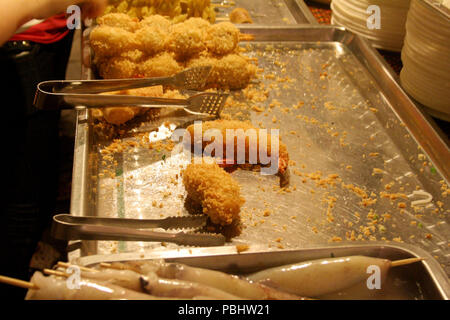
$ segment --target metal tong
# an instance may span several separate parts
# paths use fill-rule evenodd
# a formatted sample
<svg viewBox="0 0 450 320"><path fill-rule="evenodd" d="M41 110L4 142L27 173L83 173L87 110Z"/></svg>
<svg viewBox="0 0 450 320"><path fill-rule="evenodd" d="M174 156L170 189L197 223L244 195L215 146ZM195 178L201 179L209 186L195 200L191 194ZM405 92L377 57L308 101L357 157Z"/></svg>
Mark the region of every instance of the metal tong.
<svg viewBox="0 0 450 320"><path fill-rule="evenodd" d="M38 84L34 102L35 108L48 110L71 109L75 107L98 108L125 106L134 106L152 108L170 107L171 108L182 108L191 114L219 116L225 103L228 94L220 93L198 93L186 99L173 99L153 97L107 94L101 94L99 93L160 85L171 85L175 87L192 90L203 87L211 69L210 66L188 69L171 77L165 77L134 79L102 80L91 80L75 81L69 80L49 81L45 81Z"/></svg>
<svg viewBox="0 0 450 320"><path fill-rule="evenodd" d="M54 216L51 231L52 236L57 239L66 240L110 240L143 241L172 242L180 245L201 246L219 246L225 244L225 237L219 234L203 233L194 233L178 232L174 233L153 231L148 229L159 228L169 229L174 228L199 228L205 225L207 220L207 215L198 215L179 217L170 217L163 219L138 219L116 218L109 218L85 216L84 217L65 214L59 214Z"/></svg>

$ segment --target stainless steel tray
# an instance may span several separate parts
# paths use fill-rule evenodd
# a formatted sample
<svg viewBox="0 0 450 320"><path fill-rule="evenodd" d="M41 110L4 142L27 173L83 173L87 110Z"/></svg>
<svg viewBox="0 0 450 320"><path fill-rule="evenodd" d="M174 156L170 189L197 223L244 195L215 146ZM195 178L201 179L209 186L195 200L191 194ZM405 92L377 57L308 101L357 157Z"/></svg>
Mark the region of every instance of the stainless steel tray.
<svg viewBox="0 0 450 320"><path fill-rule="evenodd" d="M430 254L425 251L414 246L403 244L388 244L373 243L369 244L334 246L330 245L321 247L279 251L247 252L236 253L234 248L216 250L190 249L171 251L149 252L145 254L121 254L102 256L90 256L77 259L78 264L86 266L93 266L101 262L121 262L139 260L165 259L165 261L182 263L193 266L223 271L228 273L242 275L277 266L315 259L360 255L395 260L418 257L425 258L423 262L391 269L387 279L380 290L369 290L365 288L356 292L343 292L325 296L324 299L419 299L448 300L450 296L450 284L446 274Z"/></svg>
<svg viewBox="0 0 450 320"><path fill-rule="evenodd" d="M306 26L276 27L250 26L241 28L242 32L255 35L255 41L248 44L248 55L258 58L260 67L265 69L261 81L268 90L268 100L250 104L240 91L234 93L235 99L247 105L223 111L233 116L270 128L278 127L292 159L290 188L280 191L277 177L241 170L232 173L241 185L246 203L242 210L243 232L226 246L214 249L225 251L237 244L249 244L249 250L286 250L346 241L353 243L383 241L387 244L396 241L415 245L427 251L450 273L448 212L450 198L442 193L449 182L449 167L450 151L421 113L400 88L392 71L373 48L364 40L340 28L328 26ZM135 218L157 218L177 214L184 215L184 189L180 180L173 184L173 179L188 160L180 154L172 156L162 150L130 149L115 156L114 176L98 174L110 169L102 161L102 149L112 141L94 135L92 119L86 111L80 109L77 122L71 204L71 214ZM83 241L70 257L129 252L145 253L154 250L170 250L183 248L170 244L135 242L103 242ZM432 201L415 212L410 202L422 198L418 196L394 199L397 194L412 195L416 189L421 189L432 195ZM166 140L174 127L192 119L171 118L159 120L172 124L159 132ZM142 131L159 126L162 122L148 122L137 129ZM267 116L251 109L255 105L271 110ZM84 67L83 76L92 74L89 68ZM163 204L163 208L152 206L153 201ZM367 198L362 200L360 190L365 190ZM395 197L388 200L382 192ZM325 180L331 175L336 181ZM123 141L133 141L133 136Z"/></svg>
<svg viewBox="0 0 450 320"><path fill-rule="evenodd" d="M249 13L252 18L254 24L261 25L277 25L308 24L318 24L317 21L303 0L283 0L279 1L271 0L234 0L235 5L227 7L218 7L217 17L219 22L228 17L229 13L235 8L245 8ZM222 3L226 5L228 1L222 1Z"/></svg>

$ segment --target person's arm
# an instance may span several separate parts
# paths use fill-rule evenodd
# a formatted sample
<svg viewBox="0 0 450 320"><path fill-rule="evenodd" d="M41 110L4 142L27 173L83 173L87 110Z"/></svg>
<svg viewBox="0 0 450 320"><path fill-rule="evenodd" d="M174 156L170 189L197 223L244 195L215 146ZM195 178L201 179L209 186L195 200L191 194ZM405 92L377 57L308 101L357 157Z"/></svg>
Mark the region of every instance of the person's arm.
<svg viewBox="0 0 450 320"><path fill-rule="evenodd" d="M44 19L56 14L63 12L66 12L67 7L73 4L80 4L82 7L82 14L87 17L94 17L102 13L107 3L107 0L30 0L0 0L0 45L3 45L15 32L21 25L32 19Z"/></svg>

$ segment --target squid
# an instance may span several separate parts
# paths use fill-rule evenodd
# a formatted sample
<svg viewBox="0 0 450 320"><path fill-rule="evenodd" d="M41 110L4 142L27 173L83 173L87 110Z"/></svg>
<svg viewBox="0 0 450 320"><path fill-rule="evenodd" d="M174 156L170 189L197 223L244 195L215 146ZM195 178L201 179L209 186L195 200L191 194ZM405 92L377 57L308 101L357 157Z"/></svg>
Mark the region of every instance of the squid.
<svg viewBox="0 0 450 320"><path fill-rule="evenodd" d="M341 290L347 289L368 280L372 273L378 268L380 279L380 285L385 279L389 269L393 266L400 265L395 262L385 259L362 256L350 256L346 257L330 258L301 262L267 269L247 276L250 280L276 288L293 294L311 297L318 297L325 294L337 292ZM421 259L405 259L403 264L419 261Z"/></svg>
<svg viewBox="0 0 450 320"><path fill-rule="evenodd" d="M79 282L78 281L79 288L71 288L68 284L67 279L61 277L51 276L45 276L40 272L36 271L30 281L38 287L38 289L29 289L25 297L26 300L108 300L115 299L138 300L154 300L159 298L147 294L141 293L118 286L113 284L89 280L81 278Z"/></svg>
<svg viewBox="0 0 450 320"><path fill-rule="evenodd" d="M199 297L211 299L232 300L243 299L237 295L231 294L227 292L198 282L186 281L175 279L168 279L162 278L153 273L149 273L140 277L142 286L147 293L153 295L161 297L175 297L187 299L191 299Z"/></svg>
<svg viewBox="0 0 450 320"><path fill-rule="evenodd" d="M259 283L255 283L246 279L241 278L235 275L231 275L220 271L194 267L179 263L162 263L160 262L143 268L150 268L154 270L158 276L169 279L174 279L192 282L209 286L223 291L233 295L247 299L262 300L266 299L287 300L302 300L306 298L297 295L286 293Z"/></svg>

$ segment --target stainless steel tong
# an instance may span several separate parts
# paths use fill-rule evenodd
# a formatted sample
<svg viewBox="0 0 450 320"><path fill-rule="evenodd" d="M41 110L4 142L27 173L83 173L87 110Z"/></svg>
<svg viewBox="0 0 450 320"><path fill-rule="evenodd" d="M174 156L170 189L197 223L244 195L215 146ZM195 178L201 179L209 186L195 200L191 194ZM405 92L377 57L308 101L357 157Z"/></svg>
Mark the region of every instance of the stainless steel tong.
<svg viewBox="0 0 450 320"><path fill-rule="evenodd" d="M149 97L125 95L103 94L99 93L160 85L170 84L176 87L187 89L202 88L212 67L199 67L186 70L172 77L147 78L139 79L99 80L95 80L73 81L69 80L51 81L45 81L38 84L34 102L35 108L48 110L69 109L76 107L99 108L123 106L133 106L153 108L169 107L174 108L182 108L188 112L193 114L219 116L228 95L223 93L198 93L186 99L171 99L155 97Z"/></svg>
<svg viewBox="0 0 450 320"><path fill-rule="evenodd" d="M149 229L158 228L168 229L175 228L200 228L206 224L207 215L197 215L181 217L170 217L163 219L133 219L119 218L85 217L74 216L67 214L59 214L54 216L51 231L52 236L57 239L68 240L109 240L142 241L173 242L181 245L200 246L217 246L224 245L225 239L223 235L207 233L181 232L163 232L153 231Z"/></svg>

